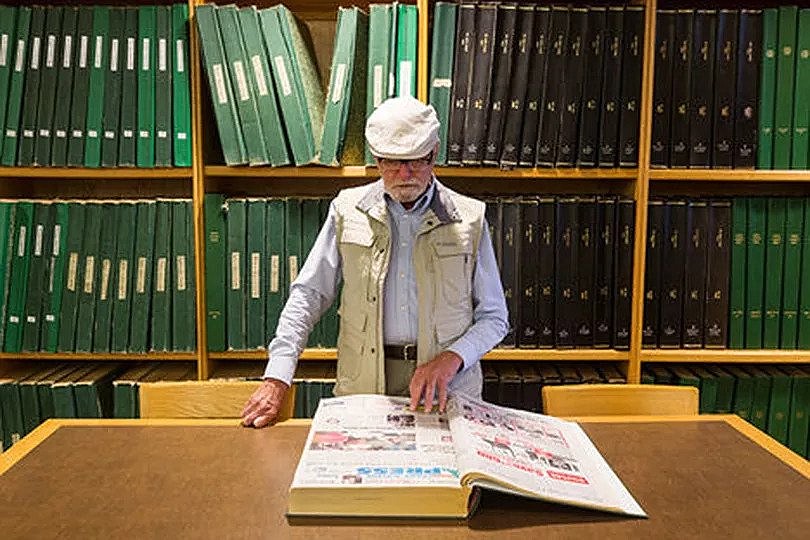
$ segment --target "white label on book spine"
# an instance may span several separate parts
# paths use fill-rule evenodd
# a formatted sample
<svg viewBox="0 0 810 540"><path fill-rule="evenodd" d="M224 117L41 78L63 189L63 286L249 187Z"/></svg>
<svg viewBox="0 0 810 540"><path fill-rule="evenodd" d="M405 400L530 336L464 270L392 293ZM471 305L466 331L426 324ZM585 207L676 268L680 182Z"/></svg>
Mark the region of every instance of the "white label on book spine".
<svg viewBox="0 0 810 540"><path fill-rule="evenodd" d="M333 83L332 102L336 103L340 102L343 96L343 88L347 67L346 63L339 63L336 68L335 77Z"/></svg>
<svg viewBox="0 0 810 540"><path fill-rule="evenodd" d="M218 104L222 105L228 103L227 93L224 80L224 76L222 66L221 64L214 64L212 67L217 95L217 100Z"/></svg>
<svg viewBox="0 0 810 540"><path fill-rule="evenodd" d="M6 137L12 138L16 138L17 133L16 130L11 129L7 129L6 132Z"/></svg>
<svg viewBox="0 0 810 540"><path fill-rule="evenodd" d="M88 138L97 138L98 136L98 132L95 130L88 130L87 135Z"/></svg>
<svg viewBox="0 0 810 540"><path fill-rule="evenodd" d="M21 225L19 230L18 243L18 257L24 257L25 253L26 242L27 234L27 228L25 225Z"/></svg>
<svg viewBox="0 0 810 540"><path fill-rule="evenodd" d="M233 64L235 76L236 76L237 84L239 92L239 97L240 101L245 101L249 100L250 96L243 65L242 61L235 61Z"/></svg>
<svg viewBox="0 0 810 540"><path fill-rule="evenodd" d="M37 224L37 232L34 233L34 257L39 257L42 253L42 234L45 227L41 224Z"/></svg>
<svg viewBox="0 0 810 540"><path fill-rule="evenodd" d="M124 259L119 260L118 279L118 288L117 296L118 300L125 300L127 297L128 269L128 260Z"/></svg>
<svg viewBox="0 0 810 540"><path fill-rule="evenodd" d="M144 38L142 42L142 70L147 72L150 68L150 38Z"/></svg>
<svg viewBox="0 0 810 540"><path fill-rule="evenodd" d="M55 320L55 316L51 314L49 314L45 316L45 320L48 322L54 322Z"/></svg>
<svg viewBox="0 0 810 540"><path fill-rule="evenodd" d="M254 75L257 83L258 91L260 96L268 96L268 88L266 79L261 62L259 55L254 55L251 60L252 66L254 71Z"/></svg>
<svg viewBox="0 0 810 540"><path fill-rule="evenodd" d="M383 70L383 66L377 63L373 68L373 104L374 108L378 107L382 103L383 97L383 87L384 81Z"/></svg>
<svg viewBox="0 0 810 540"><path fill-rule="evenodd" d="M231 255L231 290L239 290L241 286L240 277L240 253L235 250Z"/></svg>
<svg viewBox="0 0 810 540"><path fill-rule="evenodd" d="M36 323L36 317L31 315L29 315L26 317L26 321L29 323Z"/></svg>
<svg viewBox="0 0 810 540"><path fill-rule="evenodd" d="M7 58L8 54L8 34L3 34L0 37L0 67L5 67L8 62Z"/></svg>
<svg viewBox="0 0 810 540"><path fill-rule="evenodd" d="M184 45L184 40L178 39L176 42L176 57L175 68L176 72L181 73L185 72L184 66L185 62Z"/></svg>
<svg viewBox="0 0 810 540"><path fill-rule="evenodd" d="M41 223L36 225L35 237L34 256L42 256L42 247L44 227Z"/></svg>
<svg viewBox="0 0 810 540"><path fill-rule="evenodd" d="M279 292L280 282L280 255L272 255L270 259L270 292L275 293Z"/></svg>
<svg viewBox="0 0 810 540"><path fill-rule="evenodd" d="M67 133L66 132L65 130L56 130L55 135L58 138L66 138Z"/></svg>
<svg viewBox="0 0 810 540"><path fill-rule="evenodd" d="M279 55L274 57L274 61L282 87L282 94L285 96L289 96L292 92L286 68L283 57Z"/></svg>
<svg viewBox="0 0 810 540"><path fill-rule="evenodd" d="M115 133L114 131L106 130L104 133L104 137L107 139L114 139L115 137Z"/></svg>
<svg viewBox="0 0 810 540"><path fill-rule="evenodd" d="M184 132L179 132L176 134L178 140L186 140L187 138L187 134Z"/></svg>
<svg viewBox="0 0 810 540"><path fill-rule="evenodd" d="M411 89L412 71L413 63L410 61L400 61L400 79L399 96L411 96Z"/></svg>
<svg viewBox="0 0 810 540"><path fill-rule="evenodd" d="M176 257L177 277L177 291L185 291L187 287L186 272L186 255L179 255Z"/></svg>
<svg viewBox="0 0 810 540"><path fill-rule="evenodd" d="M137 294L145 294L146 270L147 262L145 257L139 257L137 264L136 289Z"/></svg>
<svg viewBox="0 0 810 540"><path fill-rule="evenodd" d="M61 243L61 225L57 224L54 227L54 231L52 255L55 257L58 257L60 253Z"/></svg>
<svg viewBox="0 0 810 540"><path fill-rule="evenodd" d="M289 256L288 260L290 280L291 284L297 278L298 274L298 257L295 255Z"/></svg>
<svg viewBox="0 0 810 540"><path fill-rule="evenodd" d="M34 132L35 131L26 129L24 130L23 131L23 137L26 138L31 138L34 136Z"/></svg>
<svg viewBox="0 0 810 540"><path fill-rule="evenodd" d="M104 301L108 299L108 293L109 281L110 275L111 263L110 259L103 259L102 264L101 275L100 296L100 300Z"/></svg>
<svg viewBox="0 0 810 540"><path fill-rule="evenodd" d="M126 70L130 71L134 70L135 62L135 38L129 37L127 40L127 61Z"/></svg>
<svg viewBox="0 0 810 540"><path fill-rule="evenodd" d="M78 252L70 252L69 257L68 264L67 289L72 292L76 292L76 277L78 265Z"/></svg>
<svg viewBox="0 0 810 540"><path fill-rule="evenodd" d="M155 281L156 292L166 292L166 275L167 257L159 257L157 261Z"/></svg>
<svg viewBox="0 0 810 540"><path fill-rule="evenodd" d="M111 72L117 72L118 70L119 41L118 39L112 39L111 43L110 60L110 68Z"/></svg>
<svg viewBox="0 0 810 540"><path fill-rule="evenodd" d="M125 138L132 138L134 134L134 131L129 129L127 129L123 131L123 134Z"/></svg>
<svg viewBox="0 0 810 540"><path fill-rule="evenodd" d="M40 129L39 132L39 136L44 137L50 137L50 130L46 129Z"/></svg>
<svg viewBox="0 0 810 540"><path fill-rule="evenodd" d="M83 292L87 294L92 294L93 290L93 281L94 275L95 257L91 255L86 257L85 267L84 280Z"/></svg>
<svg viewBox="0 0 810 540"><path fill-rule="evenodd" d="M165 139L166 139L168 135L166 130L158 130L157 133L158 138Z"/></svg>
<svg viewBox="0 0 810 540"><path fill-rule="evenodd" d="M102 66L103 46L103 36L98 35L100 36L96 36L95 46L94 61L94 67L99 70Z"/></svg>
<svg viewBox="0 0 810 540"><path fill-rule="evenodd" d="M67 35L64 37L63 50L63 60L62 64L63 68L70 68L72 59L72 35Z"/></svg>
<svg viewBox="0 0 810 540"><path fill-rule="evenodd" d="M435 78L432 84L433 88L448 88L448 89L452 87L452 83L451 79L447 78Z"/></svg>
<svg viewBox="0 0 810 540"><path fill-rule="evenodd" d="M80 38L79 66L82 69L86 68L87 64L87 57L88 51L89 39L87 35L82 35Z"/></svg>
<svg viewBox="0 0 810 540"><path fill-rule="evenodd" d="M140 137L143 138L149 138L150 134L150 132L146 130L141 130L139 133Z"/></svg>
<svg viewBox="0 0 810 540"><path fill-rule="evenodd" d="M158 66L159 71L164 72L167 70L167 44L166 39L160 38L158 44Z"/></svg>
<svg viewBox="0 0 810 540"><path fill-rule="evenodd" d="M15 315L10 315L9 318L9 322L14 323L19 323L19 317ZM19 434L17 437L19 441Z"/></svg>
<svg viewBox="0 0 810 540"><path fill-rule="evenodd" d="M80 130L73 130L72 132L72 136L75 138L80 138L83 136L83 132Z"/></svg>
<svg viewBox="0 0 810 540"><path fill-rule="evenodd" d="M31 52L31 60L30 65L31 69L36 70L39 68L40 56L41 38L37 35L33 40Z"/></svg>
<svg viewBox="0 0 810 540"><path fill-rule="evenodd" d="M55 59L56 50L56 39L55 35L49 35L47 39L46 62L46 68L53 68Z"/></svg>
<svg viewBox="0 0 810 540"><path fill-rule="evenodd" d="M18 40L17 45L15 63L15 72L21 72L23 67L24 54L25 50L25 40Z"/></svg>
<svg viewBox="0 0 810 540"><path fill-rule="evenodd" d="M250 291L251 298L256 299L260 298L260 277L261 253L255 252L251 254L251 293Z"/></svg>

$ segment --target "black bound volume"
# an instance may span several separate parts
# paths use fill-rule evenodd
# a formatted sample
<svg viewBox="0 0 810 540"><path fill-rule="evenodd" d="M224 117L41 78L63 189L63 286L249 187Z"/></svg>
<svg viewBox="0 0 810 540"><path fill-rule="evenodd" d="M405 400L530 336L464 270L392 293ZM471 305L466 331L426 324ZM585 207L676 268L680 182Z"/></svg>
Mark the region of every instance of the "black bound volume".
<svg viewBox="0 0 810 540"><path fill-rule="evenodd" d="M599 196L596 201L596 211L597 235L595 239L596 252L594 297L594 348L610 348L613 331L613 317L612 308L614 292L615 225L616 197L606 196Z"/></svg>
<svg viewBox="0 0 810 540"><path fill-rule="evenodd" d="M580 197L578 205L578 238L576 272L578 276L577 283L577 311L575 345L579 347L593 347L594 296L596 243L598 238L596 230L596 197Z"/></svg>
<svg viewBox="0 0 810 540"><path fill-rule="evenodd" d="M587 33L585 43L585 63L583 93L580 111L580 116L577 167L596 167L598 146L599 113L600 109L603 72L603 47L606 19L606 7L591 7L588 11Z"/></svg>
<svg viewBox="0 0 810 540"><path fill-rule="evenodd" d="M692 23L694 14L692 10L678 10L676 17L675 46L673 62L671 105L672 109L671 120L671 130L670 167L677 168L688 168L690 155L690 138L689 134L690 108L691 57L692 39Z"/></svg>
<svg viewBox="0 0 810 540"><path fill-rule="evenodd" d="M636 167L638 163L638 146L640 111L642 66L644 37L644 8L640 6L628 6L625 10L623 28L624 37L623 44L621 106L619 137L617 149L619 156L619 165L625 167Z"/></svg>
<svg viewBox="0 0 810 540"><path fill-rule="evenodd" d="M521 164L534 165L545 167L554 167L560 121L565 98L565 85L566 69L569 53L568 44L569 7L553 6L551 12L550 24L548 34L547 63L545 85L539 105L539 126L536 137L536 163L529 163L528 154L521 153ZM523 150L527 149L525 140Z"/></svg>
<svg viewBox="0 0 810 540"><path fill-rule="evenodd" d="M704 200L690 200L687 207L687 235L685 239L685 270L683 304L683 326L682 346L686 348L699 348L703 346L704 311L706 295L706 275L708 216L708 203Z"/></svg>
<svg viewBox="0 0 810 540"><path fill-rule="evenodd" d="M498 5L498 30L496 36L493 65L493 73L491 93L491 102L486 130L487 133L482 162L486 165L499 165L502 148L503 125L508 108L509 89L511 78L512 62L517 20L517 5L512 3L506 3Z"/></svg>
<svg viewBox="0 0 810 540"><path fill-rule="evenodd" d="M578 213L577 197L561 197L557 199L556 254L556 267L555 278L556 286L555 347L560 348L566 348L573 347L575 343L577 317L579 305L577 292L578 284L577 254L579 242L579 235L577 223Z"/></svg>
<svg viewBox="0 0 810 540"><path fill-rule="evenodd" d="M534 198L522 198L520 202L520 257L518 274L520 302L520 318L518 322L517 345L522 348L537 348L538 344L539 327L537 317L538 298L537 287L537 277L539 261L538 212L538 201Z"/></svg>
<svg viewBox="0 0 810 540"><path fill-rule="evenodd" d="M738 54L737 61L735 97L735 108L734 147L733 167L738 168L745 168L754 169L756 162L757 133L758 121L758 102L762 46L762 10L741 10L739 16Z"/></svg>
<svg viewBox="0 0 810 540"><path fill-rule="evenodd" d="M525 105L530 64L534 51L534 30L535 20L534 7L530 5L520 5L518 9L518 27L513 48L513 66L507 105L505 124L503 130L503 141L500 162L501 167L511 167L517 165Z"/></svg>
<svg viewBox="0 0 810 540"><path fill-rule="evenodd" d="M675 30L675 10L657 10L656 39L652 126L650 162L652 167L669 167L670 134L672 77Z"/></svg>
<svg viewBox="0 0 810 540"><path fill-rule="evenodd" d="M515 347L517 326L520 319L519 285L520 259L520 242L518 236L520 229L520 212L518 199L502 199L502 258L501 275L509 316L509 331L501 343L502 347Z"/></svg>
<svg viewBox="0 0 810 540"><path fill-rule="evenodd" d="M560 117L559 133L557 139L556 167L573 167L577 157L577 134L581 104L585 57L587 45L586 39L587 35L588 10L584 8L571 8L569 16L569 24L567 42L567 56L564 71L565 84L563 85L564 91L559 99Z"/></svg>
<svg viewBox="0 0 810 540"><path fill-rule="evenodd" d="M729 168L733 167L734 141L734 128L736 68L737 58L738 14L737 10L720 10L717 19L717 25L715 59L715 86L713 111L714 119L713 153L712 162L713 168Z"/></svg>
<svg viewBox="0 0 810 540"><path fill-rule="evenodd" d="M464 144L462 150L462 164L474 166L482 164L487 128L486 124L490 107L490 96L494 51L496 44L497 18L498 11L496 4L486 3L478 3L476 7L475 43L473 45L473 66L464 124Z"/></svg>
<svg viewBox="0 0 810 540"><path fill-rule="evenodd" d="M648 217L646 241L644 303L642 333L642 343L644 347L656 348L658 344L658 334L660 315L660 300L662 253L664 210L663 200L651 199L648 203Z"/></svg>
<svg viewBox="0 0 810 540"><path fill-rule="evenodd" d="M502 267L502 206L500 201L496 198L486 200L485 220L486 219L499 271Z"/></svg>
<svg viewBox="0 0 810 540"><path fill-rule="evenodd" d="M555 197L540 197L538 201L538 225L537 229L538 239L538 269L537 273L538 307L537 315L539 332L538 341L538 348L553 348L555 344L555 299L556 295L555 270Z"/></svg>
<svg viewBox="0 0 810 540"><path fill-rule="evenodd" d="M673 44L675 40L675 11L668 9L660 9L656 15L657 20L655 24L655 71L653 85L653 104L652 133L650 153L650 165L654 167L669 167L669 129L672 112L670 101L672 90L672 57L674 49Z"/></svg>
<svg viewBox="0 0 810 540"><path fill-rule="evenodd" d="M614 312L614 327L615 331L613 345L615 349L629 349L632 305L632 294L635 222L635 202L628 198L620 198L617 205L617 227L616 258Z"/></svg>
<svg viewBox="0 0 810 540"><path fill-rule="evenodd" d="M704 345L708 348L725 348L727 344L727 333L729 318L729 271L731 260L731 200L716 200L710 202L709 211L709 225L707 243L706 298L705 312Z"/></svg>
<svg viewBox="0 0 810 540"><path fill-rule="evenodd" d="M546 76L550 42L549 22L551 17L551 11L549 7L538 6L535 15L534 41L531 54L526 97L521 136L521 143L518 149L518 165L531 167L535 166L535 155L538 133L538 124L540 120L541 105L544 98L544 93L548 88Z"/></svg>
<svg viewBox="0 0 810 540"><path fill-rule="evenodd" d="M617 163L617 149L621 92L621 74L624 7L610 6L607 13L603 56L604 66L599 131L599 151L598 162L600 167L615 167Z"/></svg>
<svg viewBox="0 0 810 540"><path fill-rule="evenodd" d="M689 166L696 168L706 168L711 165L712 135L712 114L714 83L714 64L716 21L716 10L696 10L694 18L693 27L691 83L690 98L691 103L690 122L690 151Z"/></svg>
<svg viewBox="0 0 810 540"><path fill-rule="evenodd" d="M447 141L447 165L461 165L462 150L464 142L464 127L473 70L473 60L476 38L475 33L476 5L461 3L459 7L456 36L457 42L455 50L452 95Z"/></svg>
<svg viewBox="0 0 810 540"><path fill-rule="evenodd" d="M686 202L681 200L671 200L666 203L665 209L661 280L659 346L663 348L677 348L681 346L682 317L684 276L686 262L685 258Z"/></svg>

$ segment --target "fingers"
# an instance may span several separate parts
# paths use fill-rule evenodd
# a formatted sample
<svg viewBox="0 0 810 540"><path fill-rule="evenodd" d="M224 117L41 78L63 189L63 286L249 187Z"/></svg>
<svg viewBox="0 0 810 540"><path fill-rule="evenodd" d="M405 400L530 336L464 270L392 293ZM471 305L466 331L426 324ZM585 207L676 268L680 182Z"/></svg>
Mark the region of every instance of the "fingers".
<svg viewBox="0 0 810 540"><path fill-rule="evenodd" d="M409 387L411 399L410 406L410 411L416 411L417 407L425 385L425 381L423 376L424 370L421 368L417 368L413 376Z"/></svg>
<svg viewBox="0 0 810 540"><path fill-rule="evenodd" d="M263 415L256 418L253 422L253 427L258 428L262 428L267 426L271 424L275 419L275 415L271 417L271 416L267 415Z"/></svg>
<svg viewBox="0 0 810 540"><path fill-rule="evenodd" d="M445 411L447 400L447 393L448 381L444 380L440 380L438 387L439 411L440 413L444 413Z"/></svg>
<svg viewBox="0 0 810 540"><path fill-rule="evenodd" d="M425 412L432 412L433 408L434 398L435 398L437 382L435 374L431 374L432 376L428 379L425 390L424 395L424 408Z"/></svg>
<svg viewBox="0 0 810 540"><path fill-rule="evenodd" d="M247 427L251 426L256 427L263 427L273 422L276 418L280 409L284 394L283 390L271 384L266 384L261 387L253 394L242 412L242 425Z"/></svg>

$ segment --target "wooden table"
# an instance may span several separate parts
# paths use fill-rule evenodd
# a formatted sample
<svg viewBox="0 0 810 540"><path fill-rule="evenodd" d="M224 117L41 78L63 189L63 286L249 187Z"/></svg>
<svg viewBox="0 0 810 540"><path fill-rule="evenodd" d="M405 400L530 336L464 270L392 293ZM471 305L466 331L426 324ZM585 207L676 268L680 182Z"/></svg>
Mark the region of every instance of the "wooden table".
<svg viewBox="0 0 810 540"><path fill-rule="evenodd" d="M810 464L735 416L648 417L595 417L579 419L594 443L648 514L650 519L627 518L489 493L485 493L479 510L468 522L428 520L295 519L285 517L287 493L308 429L309 421L292 420L264 430L241 429L235 421L176 420L50 420L0 457L0 528L3 538L379 538L392 539L499 538L730 538L807 539L810 526Z"/></svg>

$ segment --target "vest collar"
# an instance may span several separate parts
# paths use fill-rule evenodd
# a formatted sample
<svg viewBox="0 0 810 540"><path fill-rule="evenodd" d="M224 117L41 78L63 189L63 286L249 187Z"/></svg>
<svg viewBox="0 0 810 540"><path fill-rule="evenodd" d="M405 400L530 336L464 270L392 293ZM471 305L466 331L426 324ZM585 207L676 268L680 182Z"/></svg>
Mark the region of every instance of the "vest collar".
<svg viewBox="0 0 810 540"><path fill-rule="evenodd" d="M450 191L439 182L434 175L433 180L435 187L433 196L428 206L428 210L432 212L441 224L445 224L460 221L459 213L450 195ZM356 208L380 222L387 223L387 207L384 195L384 186L382 178L370 185L366 193L357 204Z"/></svg>

